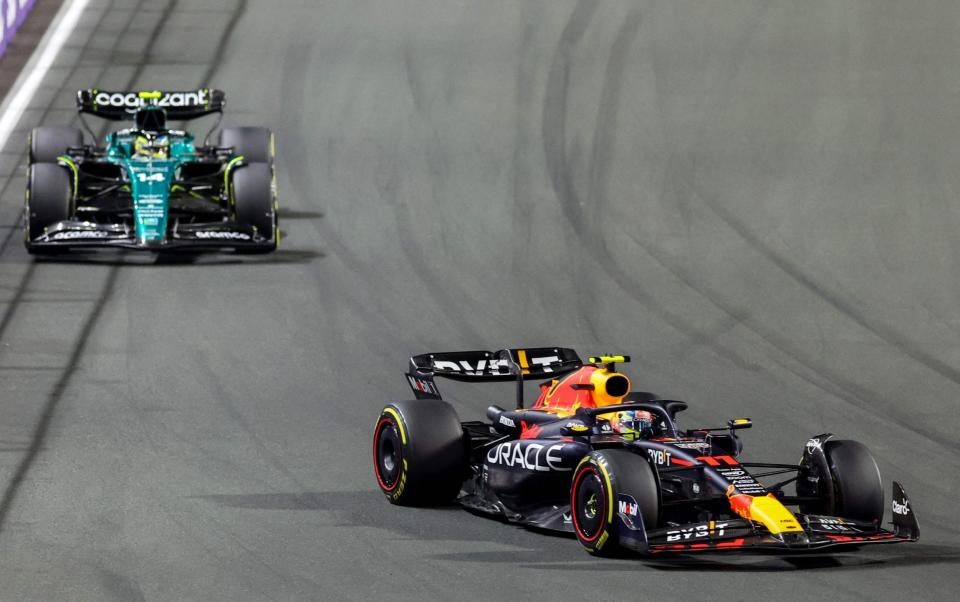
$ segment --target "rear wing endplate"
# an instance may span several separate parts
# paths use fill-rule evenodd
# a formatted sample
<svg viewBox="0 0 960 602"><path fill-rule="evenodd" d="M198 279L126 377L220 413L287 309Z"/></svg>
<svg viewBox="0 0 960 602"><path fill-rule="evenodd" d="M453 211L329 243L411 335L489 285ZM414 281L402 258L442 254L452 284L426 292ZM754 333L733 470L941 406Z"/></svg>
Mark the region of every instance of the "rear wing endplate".
<svg viewBox="0 0 960 602"><path fill-rule="evenodd" d="M464 382L503 382L548 379L571 372L583 366L581 359L573 349L557 347L544 347L540 348L506 349L494 352L485 350L430 353L411 357L406 377L417 399L440 399L440 394L433 379L437 376Z"/></svg>

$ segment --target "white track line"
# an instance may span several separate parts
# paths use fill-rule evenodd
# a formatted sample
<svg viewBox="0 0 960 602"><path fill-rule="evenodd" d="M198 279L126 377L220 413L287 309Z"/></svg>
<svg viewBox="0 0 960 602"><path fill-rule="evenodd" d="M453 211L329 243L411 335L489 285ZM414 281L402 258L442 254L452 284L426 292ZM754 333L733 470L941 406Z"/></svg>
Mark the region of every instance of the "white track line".
<svg viewBox="0 0 960 602"><path fill-rule="evenodd" d="M72 0L63 5L14 83L10 91L0 106L0 152L6 145L9 137L16 126L67 39L72 33L89 0Z"/></svg>

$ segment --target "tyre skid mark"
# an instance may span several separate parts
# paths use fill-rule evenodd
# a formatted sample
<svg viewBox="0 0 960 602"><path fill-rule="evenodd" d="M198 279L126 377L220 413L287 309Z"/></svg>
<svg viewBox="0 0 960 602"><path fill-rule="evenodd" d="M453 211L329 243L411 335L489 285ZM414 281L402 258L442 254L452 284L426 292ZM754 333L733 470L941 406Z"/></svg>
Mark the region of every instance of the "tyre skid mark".
<svg viewBox="0 0 960 602"><path fill-rule="evenodd" d="M618 264L604 237L598 235L600 225L599 216L587 216L571 176L572 171L566 148L566 125L571 63L575 49L585 32L597 4L588 0L581 0L575 8L561 37L548 78L543 121L543 134L549 175L557 198L572 230L611 278L628 294L695 344L706 344L742 369L754 369L752 365L731 348L693 326L682 316L657 303L639 281ZM629 232L629 237L651 258L724 314L725 330L741 324L781 353L830 383L826 388L821 380L780 362L789 371L835 396L890 423L904 424L914 432L952 450L960 449L960 444L925 428L876 411L876 406L868 401L876 394L838 375L807 357L786 339L750 318L749 314L720 298L718 294L695 280L686 270L665 260L651 245ZM591 209L602 209L605 200L608 157L600 147L609 143L615 128L617 84L623 72L615 67L629 46L626 25L635 19L627 18L618 33L608 64L590 167ZM769 249L759 248L760 252L778 268L868 330L946 378L960 385L960 371L930 356L890 329L870 322L836 295L819 286L795 266ZM753 246L763 245L717 204L697 195L719 219ZM734 79L753 34L761 20L758 16L739 46L738 59L733 63L730 81Z"/></svg>

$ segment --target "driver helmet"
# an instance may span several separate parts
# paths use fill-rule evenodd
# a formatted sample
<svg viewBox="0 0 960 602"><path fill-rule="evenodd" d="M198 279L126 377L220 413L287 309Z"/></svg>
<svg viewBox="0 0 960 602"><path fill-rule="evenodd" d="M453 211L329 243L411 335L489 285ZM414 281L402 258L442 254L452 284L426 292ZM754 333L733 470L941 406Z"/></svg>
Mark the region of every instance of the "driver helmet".
<svg viewBox="0 0 960 602"><path fill-rule="evenodd" d="M154 136L138 134L134 141L134 157L153 159L165 159L169 158L170 141L168 136L164 135L158 135Z"/></svg>
<svg viewBox="0 0 960 602"><path fill-rule="evenodd" d="M632 433L642 437L654 436L654 416L651 412L644 410L632 410L618 413L615 423L615 429L621 433Z"/></svg>

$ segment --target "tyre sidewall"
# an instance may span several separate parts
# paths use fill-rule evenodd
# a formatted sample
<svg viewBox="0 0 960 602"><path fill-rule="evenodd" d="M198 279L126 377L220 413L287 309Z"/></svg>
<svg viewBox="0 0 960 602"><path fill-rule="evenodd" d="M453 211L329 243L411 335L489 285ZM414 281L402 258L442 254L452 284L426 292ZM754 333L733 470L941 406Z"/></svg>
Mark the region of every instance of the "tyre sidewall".
<svg viewBox="0 0 960 602"><path fill-rule="evenodd" d="M273 182L273 172L268 163L249 163L235 169L232 175L232 194L235 216L238 224L255 226L259 234L267 240L265 246L275 247L278 235L275 190Z"/></svg>
<svg viewBox="0 0 960 602"><path fill-rule="evenodd" d="M374 460L380 488L392 503L427 505L449 503L458 493L467 473L468 443L456 412L449 403L439 400L416 400L387 404L378 419L374 440L376 454L377 436L385 419L396 424L401 433L401 464L397 487L389 489L385 487L379 473L376 456Z"/></svg>
<svg viewBox="0 0 960 602"><path fill-rule="evenodd" d="M824 449L833 483L835 503L832 513L837 516L870 522L882 521L884 512L883 489L881 477L875 460L867 447L857 441L847 440L831 440L826 443Z"/></svg>
<svg viewBox="0 0 960 602"><path fill-rule="evenodd" d="M618 515L621 496L629 496L636 501L646 529L654 529L659 519L660 496L656 473L644 457L626 450L596 450L584 457L574 472L571 484L571 517L574 522L574 531L582 546L593 555L614 556L625 552L620 540L621 519ZM583 532L578 520L577 494L585 479L585 474L596 475L601 482L603 493L603 521L593 534Z"/></svg>
<svg viewBox="0 0 960 602"><path fill-rule="evenodd" d="M73 191L70 176L66 169L55 163L36 163L29 166L27 196L25 203L25 229L28 244L43 233L47 227L57 222L68 219L72 212Z"/></svg>

